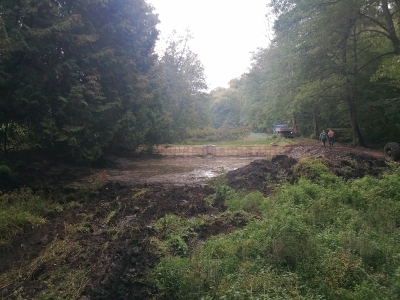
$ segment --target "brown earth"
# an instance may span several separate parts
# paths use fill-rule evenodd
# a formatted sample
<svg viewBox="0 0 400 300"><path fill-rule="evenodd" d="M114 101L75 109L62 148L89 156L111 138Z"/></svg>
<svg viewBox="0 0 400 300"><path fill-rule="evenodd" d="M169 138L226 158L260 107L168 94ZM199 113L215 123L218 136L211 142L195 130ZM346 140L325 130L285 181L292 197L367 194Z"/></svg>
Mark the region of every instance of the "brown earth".
<svg viewBox="0 0 400 300"><path fill-rule="evenodd" d="M245 225L247 221L241 214L225 216L220 212L225 208L220 202L210 206L203 199L214 193L210 179L223 169L228 170L226 177L228 185L234 189L250 191L258 190L267 195L272 192L268 183L278 183L282 181L294 181L292 166L302 157L319 157L339 176L347 180L361 177L367 174L378 176L387 168L381 151L351 148L339 144L330 150L322 148L319 143L305 143L289 147L285 155L281 155L272 159L250 158L235 159L227 158L142 158L138 159L118 158L111 158L105 167L100 169L86 168L43 162L33 166L29 172L20 172L19 183L31 183L32 187L61 185L73 189L80 185L94 182L103 185L85 204L56 216L49 216L46 224L37 228L26 228L23 234L13 240L10 244L0 247L0 272L6 272L19 267L29 269L25 274L8 281L0 282L0 296L12 299L34 299L44 290L50 288L42 279L62 266L77 270L82 269L88 270L87 278L84 282L80 299L164 299L163 295L158 295L145 281L146 274L154 267L161 257L154 249L152 241L158 234L151 224L168 214L174 214L186 218L194 216L211 216L212 221L196 230L187 242L191 246L213 235L230 232ZM55 265L50 261L32 262L57 241L67 241L71 244L78 245L78 250L63 258ZM160 173L146 173L146 165L150 169L161 169ZM77 229L73 235L67 230L70 226Z"/></svg>

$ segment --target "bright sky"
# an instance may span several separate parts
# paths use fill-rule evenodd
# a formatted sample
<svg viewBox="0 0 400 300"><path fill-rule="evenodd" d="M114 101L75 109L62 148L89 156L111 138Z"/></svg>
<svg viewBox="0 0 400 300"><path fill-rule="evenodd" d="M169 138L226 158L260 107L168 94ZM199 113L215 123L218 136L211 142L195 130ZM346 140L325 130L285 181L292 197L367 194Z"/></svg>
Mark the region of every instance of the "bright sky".
<svg viewBox="0 0 400 300"><path fill-rule="evenodd" d="M163 40L174 30L183 35L189 29L193 37L189 45L190 49L197 54L204 66L208 84L210 89L218 87L228 87L228 83L231 79L239 77L250 67L251 53L260 47L264 48L268 46L271 37L268 33L269 24L265 16L267 12L266 4L268 0L146 0L154 7L161 23L156 27L161 31L156 50L162 47Z"/></svg>

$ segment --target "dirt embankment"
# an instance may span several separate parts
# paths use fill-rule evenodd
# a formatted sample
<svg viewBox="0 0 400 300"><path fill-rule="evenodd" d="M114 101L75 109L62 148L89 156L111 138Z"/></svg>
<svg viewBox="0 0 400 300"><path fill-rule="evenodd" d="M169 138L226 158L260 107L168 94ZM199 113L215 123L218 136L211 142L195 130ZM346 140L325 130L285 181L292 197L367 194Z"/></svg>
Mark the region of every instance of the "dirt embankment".
<svg viewBox="0 0 400 300"><path fill-rule="evenodd" d="M55 218L49 217L49 222L39 228L30 228L8 245L0 247L0 273L18 269L21 275L0 282L0 295L13 298L33 299L46 290L53 289L59 283L48 280L56 274L84 270L79 286L80 294L71 296L71 299L163 299L145 283L144 279L149 270L159 261L160 255L154 251L153 239L157 234L150 225L168 214L174 214L183 218L202 215L211 217L211 221L194 232L195 243L199 243L211 235L229 232L246 224L240 215L226 218L219 215L222 206L209 206L203 199L215 192L208 184L210 179L205 175L201 180L176 181L173 178L180 178L179 172L173 172L169 175L158 176L159 180L142 180L116 183L102 170L96 170L98 175L106 184L83 205L65 212ZM292 180L292 167L302 157L319 157L327 161L330 168L338 175L346 179L361 177L367 174L378 175L387 168L381 152L339 146L331 150L322 148L319 144L305 144L289 147L286 155L278 156L271 160L257 159L227 173L227 184L235 189L251 191L258 190L266 194L270 193L270 183ZM73 182L80 178L75 174L86 175L82 178L93 178L93 169L80 169L74 174L72 166L66 171L61 171L55 168L48 172L55 181L55 173L62 182L69 182L62 174L67 174ZM122 176L129 176L129 172L122 173L121 166L114 161L113 170ZM203 160L202 170L207 171L206 161L215 167L215 160ZM66 256L62 250L63 247L71 247ZM52 249L54 254L42 257Z"/></svg>

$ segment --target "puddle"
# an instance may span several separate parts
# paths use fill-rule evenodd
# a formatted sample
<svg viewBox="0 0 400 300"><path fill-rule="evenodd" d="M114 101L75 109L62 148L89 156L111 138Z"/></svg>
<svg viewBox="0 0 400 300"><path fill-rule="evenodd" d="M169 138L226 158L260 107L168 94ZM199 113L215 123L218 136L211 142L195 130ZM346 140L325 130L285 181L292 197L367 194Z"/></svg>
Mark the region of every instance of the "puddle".
<svg viewBox="0 0 400 300"><path fill-rule="evenodd" d="M116 167L103 171L102 175L102 179L106 181L113 181L130 184L135 183L166 183L182 185L187 184L204 184L211 178L218 176L223 170L230 171L244 166L257 159L261 159L265 157L210 157L172 157L136 159L116 158L114 162Z"/></svg>

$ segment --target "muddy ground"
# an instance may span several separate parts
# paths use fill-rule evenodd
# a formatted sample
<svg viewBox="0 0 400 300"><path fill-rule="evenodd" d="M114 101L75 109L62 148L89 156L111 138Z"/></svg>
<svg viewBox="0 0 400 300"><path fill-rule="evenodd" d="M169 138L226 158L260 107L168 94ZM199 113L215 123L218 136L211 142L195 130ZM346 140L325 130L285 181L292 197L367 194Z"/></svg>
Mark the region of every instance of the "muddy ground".
<svg viewBox="0 0 400 300"><path fill-rule="evenodd" d="M377 176L387 168L381 151L351 148L339 145L331 150L322 148L319 143L305 143L287 148L286 154L270 159L257 157L247 158L216 158L210 157L176 158L158 158L151 157L135 159L111 157L102 168L78 168L59 164L39 163L28 172L20 172L19 180L34 187L62 185L72 192L81 185L97 184L102 187L82 205L55 216L49 216L46 224L37 228L26 228L24 232L9 244L0 247L0 273L19 268L29 270L18 277L0 283L0 295L9 299L35 299L41 292L55 287L45 280L58 269L77 270L87 270L81 283L79 295L66 296L66 299L167 299L149 286L145 280L146 275L161 258L161 254L154 250L153 239L158 234L151 224L168 214L174 214L186 218L201 215L211 217L211 221L194 232L188 244L193 246L212 235L230 232L245 225L247 220L240 214L226 217L220 214L224 206L216 202L210 207L203 199L214 193L212 180L225 169L227 184L236 190L259 191L266 195L272 192L270 182L294 181L292 167L301 157L320 157L338 175L347 180L369 174ZM38 257L62 241L68 241L69 245L77 245L68 256L37 261ZM73 234L65 228L74 228Z"/></svg>

